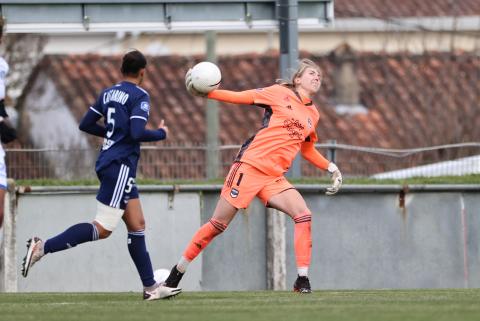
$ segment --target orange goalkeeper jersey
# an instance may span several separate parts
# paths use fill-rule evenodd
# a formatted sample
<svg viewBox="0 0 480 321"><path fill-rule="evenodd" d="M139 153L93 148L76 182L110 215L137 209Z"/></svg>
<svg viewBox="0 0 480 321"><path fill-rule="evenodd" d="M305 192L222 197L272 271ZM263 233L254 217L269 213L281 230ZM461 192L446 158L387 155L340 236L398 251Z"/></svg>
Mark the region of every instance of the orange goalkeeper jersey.
<svg viewBox="0 0 480 321"><path fill-rule="evenodd" d="M308 141L313 142L317 140L315 129L319 119L319 114L316 107L310 99L301 96L294 90L282 85L274 85L269 87L238 92L219 90L212 91L207 97L227 102L249 104L256 105L265 109L262 125L260 130L243 144L235 160L250 164L268 175L278 176L288 171L294 158L301 148L303 142Z"/></svg>

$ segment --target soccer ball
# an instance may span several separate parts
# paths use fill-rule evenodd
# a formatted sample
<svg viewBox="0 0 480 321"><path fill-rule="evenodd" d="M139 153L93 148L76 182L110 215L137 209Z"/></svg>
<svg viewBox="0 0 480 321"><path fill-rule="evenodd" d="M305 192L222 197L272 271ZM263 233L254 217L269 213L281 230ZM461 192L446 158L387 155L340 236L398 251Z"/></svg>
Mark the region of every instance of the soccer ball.
<svg viewBox="0 0 480 321"><path fill-rule="evenodd" d="M165 282L168 277L170 273L171 272L167 269L158 269L154 271L154 278L157 283L161 283Z"/></svg>
<svg viewBox="0 0 480 321"><path fill-rule="evenodd" d="M220 83L221 79L221 73L219 68L215 64L210 62L205 61L197 64L192 68L191 74L193 86L197 91L205 94L217 89Z"/></svg>

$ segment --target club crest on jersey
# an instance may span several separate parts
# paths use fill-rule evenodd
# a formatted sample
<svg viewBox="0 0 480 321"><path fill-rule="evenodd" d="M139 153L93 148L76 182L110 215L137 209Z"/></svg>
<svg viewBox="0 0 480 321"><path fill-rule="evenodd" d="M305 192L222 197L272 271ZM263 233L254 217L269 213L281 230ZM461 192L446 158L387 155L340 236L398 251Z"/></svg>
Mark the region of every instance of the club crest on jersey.
<svg viewBox="0 0 480 321"><path fill-rule="evenodd" d="M149 113L149 103L147 102L141 102L141 109L147 113Z"/></svg>
<svg viewBox="0 0 480 321"><path fill-rule="evenodd" d="M231 197L233 198L237 198L239 194L239 191L237 189L233 188L232 187L230 194Z"/></svg>
<svg viewBox="0 0 480 321"><path fill-rule="evenodd" d="M313 124L312 126L312 122L310 118L309 117L307 121L309 128L312 128Z"/></svg>

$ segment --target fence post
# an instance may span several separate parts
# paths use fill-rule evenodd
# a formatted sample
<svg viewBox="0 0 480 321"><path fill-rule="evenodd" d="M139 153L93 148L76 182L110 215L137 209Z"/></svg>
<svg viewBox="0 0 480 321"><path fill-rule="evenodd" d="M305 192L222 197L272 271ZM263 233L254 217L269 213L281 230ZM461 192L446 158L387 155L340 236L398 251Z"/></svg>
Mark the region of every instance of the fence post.
<svg viewBox="0 0 480 321"><path fill-rule="evenodd" d="M334 163L336 163L336 147L334 146L330 147L329 147L327 151L327 159L330 161ZM336 140L328 140L327 143L332 145L336 145Z"/></svg>
<svg viewBox="0 0 480 321"><path fill-rule="evenodd" d="M206 175L207 179L213 179L218 178L220 160L219 162L219 119L218 102L214 100L206 99L206 120L207 124L206 129L206 141L207 145L206 156ZM217 63L216 54L216 33L213 31L206 31L206 41L207 49L206 47L207 60L214 63Z"/></svg>
<svg viewBox="0 0 480 321"><path fill-rule="evenodd" d="M8 187L6 195L4 212L3 237L3 243L0 249L1 250L0 257L2 258L0 261L0 275L3 287L1 290L4 292L17 292L17 272L16 261L17 263L16 254L16 215L17 211L16 196L16 190L15 181L9 178L8 183Z"/></svg>
<svg viewBox="0 0 480 321"><path fill-rule="evenodd" d="M272 290L286 290L286 245L285 238L286 232L285 219L285 215L279 211L271 208L267 208L267 285L267 289Z"/></svg>

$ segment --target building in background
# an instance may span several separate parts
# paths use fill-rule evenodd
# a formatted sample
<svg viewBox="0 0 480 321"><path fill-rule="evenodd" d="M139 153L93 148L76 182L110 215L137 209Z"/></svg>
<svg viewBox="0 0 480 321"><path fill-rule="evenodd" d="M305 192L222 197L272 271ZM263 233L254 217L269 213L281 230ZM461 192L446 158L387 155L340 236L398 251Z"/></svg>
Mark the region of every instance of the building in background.
<svg viewBox="0 0 480 321"><path fill-rule="evenodd" d="M325 71L324 86L316 99L321 113L321 123L318 130L321 144L335 139L338 144L392 148L406 148L458 143L479 140L480 69L480 2L476 0L335 0L335 23L325 28L310 28L306 22L299 23L299 47L302 56L315 59ZM15 77L15 89L10 91L16 104L23 135L21 144L39 148L53 147L71 152L63 157L63 162L72 162L78 172L92 158L92 154L84 152L97 143L81 136L76 127L81 116L101 89L115 80L117 60L124 51L134 47L144 51L151 56L150 70L145 87L152 93L153 123L163 116L172 129L171 140L172 144L189 145L190 150L178 148L164 154L171 158L160 160L153 150L144 157L145 163L139 167L147 177L162 177L202 178L204 170L205 107L202 99L188 96L184 89L183 78L185 71L197 61L205 59L205 35L201 32L145 33L104 33L88 32L71 34L58 33L41 36L22 34L9 34L10 41L5 48L12 67L11 77ZM217 50L225 88L242 89L261 87L278 77L278 34L269 30L217 31ZM337 161L349 175L364 175L472 155L479 149L466 148L452 151L442 150L404 159L382 158L376 155L351 151L337 153ZM222 144L240 144L259 129L261 110L220 105L220 140ZM50 175L58 175L50 169L59 162L59 152L43 153ZM222 149L222 161L228 164L236 149ZM303 167L304 175L318 175L310 168ZM79 174L65 169L55 168L75 177ZM50 112L57 116L45 126ZM17 168L17 176L26 171ZM43 177L40 170L35 173L36 177ZM166 162L172 166L156 166Z"/></svg>
<svg viewBox="0 0 480 321"><path fill-rule="evenodd" d="M299 23L299 49L318 54L328 53L343 43L347 43L357 51L384 51L388 52L403 51L418 53L431 50L436 51L449 51L456 49L471 51L478 51L480 47L480 1L474 0L335 0L334 5L334 23L326 26L315 24L311 25L307 21ZM130 32L105 33L97 32L65 34L58 32L49 34L48 41L45 47L45 54L68 53L89 53L114 54L123 52L129 48L137 48L151 55L195 55L205 53L205 38L202 32L189 31L152 33ZM261 30L257 29L253 30L244 29L240 31L233 28L218 28L217 33L217 48L218 54L262 53L279 48L278 35L274 28L266 26Z"/></svg>
<svg viewBox="0 0 480 321"><path fill-rule="evenodd" d="M315 98L320 114L320 122L317 129L320 143L335 139L340 144L389 148L407 148L475 141L480 137L480 115L478 111L480 98L480 60L477 55L464 52L430 52L427 56L402 53L372 53L356 52L346 44L326 55L314 55L303 51L302 57L309 57L319 64L325 73L322 88ZM37 67L18 105L23 131L29 133L28 141L39 148L45 146L75 150L95 149L99 142L90 141L77 130L79 120L94 100L99 90L108 85L118 76L118 56L82 55L47 55ZM153 126L163 118L170 129L169 143L178 146L190 146L166 151L146 151L139 168L144 177L157 178L203 178L205 163L203 150L194 148L205 144L205 100L188 94L184 87L184 72L203 57L157 56L150 58L147 76L143 85L151 94L152 110L149 125ZM221 56L218 63L223 73L222 87L237 90L261 87L271 83L278 67L278 54L272 53ZM471 155L475 148L449 151L440 150L399 160L351 151L338 151L336 161L346 174L359 176ZM220 142L224 145L242 143L261 127L262 109L250 106L243 107L220 104ZM92 155L71 153L69 161L77 171L82 168L82 157L90 159ZM229 163L238 149L223 149L223 163ZM308 177L323 174L305 165L302 173ZM57 154L52 153L50 163L61 164Z"/></svg>

